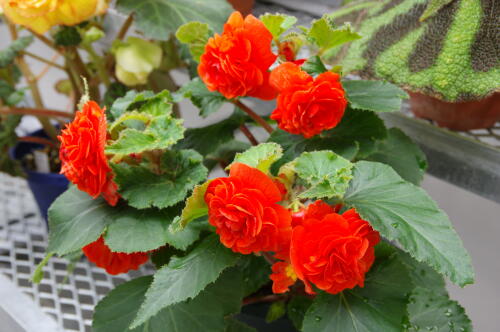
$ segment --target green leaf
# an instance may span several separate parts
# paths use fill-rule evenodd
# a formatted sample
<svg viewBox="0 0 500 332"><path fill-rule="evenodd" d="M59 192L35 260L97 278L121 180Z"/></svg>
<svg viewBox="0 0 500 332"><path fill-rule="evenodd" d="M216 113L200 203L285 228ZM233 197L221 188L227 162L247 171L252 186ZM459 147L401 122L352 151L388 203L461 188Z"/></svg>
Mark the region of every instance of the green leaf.
<svg viewBox="0 0 500 332"><path fill-rule="evenodd" d="M431 290L436 294L442 294L447 296L446 284L443 276L438 273L428 265L417 261L408 254L398 249L397 250L397 254L407 267L412 282L415 287L422 287Z"/></svg>
<svg viewBox="0 0 500 332"><path fill-rule="evenodd" d="M427 167L427 163L425 155L419 147L403 132L397 128L392 128L388 130L388 135L386 139L376 143L375 152L368 157L367 160L380 162L389 165L404 179L416 185L419 185L423 178Z"/></svg>
<svg viewBox="0 0 500 332"><path fill-rule="evenodd" d="M392 332L401 332L403 319L406 315L407 294L412 290L413 286L404 265L394 254L388 259L374 265L367 275L364 288L357 287L352 290L346 290L337 295L322 293L318 295L307 312L303 324L303 332L339 331L346 332L371 332L375 331Z"/></svg>
<svg viewBox="0 0 500 332"><path fill-rule="evenodd" d="M61 46L66 47L71 46L75 46L79 45L82 41L82 37L79 32L77 28L72 26L61 26L58 31L54 34L54 41L57 46Z"/></svg>
<svg viewBox="0 0 500 332"><path fill-rule="evenodd" d="M31 36L27 36L21 37L12 42L7 48L0 51L0 68L4 68L13 63L15 57L19 55L20 52L28 47L33 41L34 37L30 35Z"/></svg>
<svg viewBox="0 0 500 332"><path fill-rule="evenodd" d="M198 78L194 78L194 79L185 85L177 92L176 91L177 98L189 98L196 107L200 110L200 114L202 117L206 117L211 114L217 112L226 101L228 100L217 91L209 91L204 83Z"/></svg>
<svg viewBox="0 0 500 332"><path fill-rule="evenodd" d="M166 40L182 25L191 21L199 21L208 24L215 31L220 31L224 23L232 10L231 6L224 0L198 1L200 0L143 0L139 2L135 0L117 0L117 10L127 15L133 12L135 13L134 17L137 28L148 38L160 40Z"/></svg>
<svg viewBox="0 0 500 332"><path fill-rule="evenodd" d="M244 291L244 295L248 296L256 292L260 289L265 285L270 283L270 276L272 272L271 267L267 261L261 256L251 255L245 255L241 257L238 263L238 268L242 271L243 277Z"/></svg>
<svg viewBox="0 0 500 332"><path fill-rule="evenodd" d="M224 316L241 304L240 277L237 271L229 270L223 274L215 283L211 284L195 298L166 307L159 312L142 326L129 330L129 326L139 310L140 304L144 301L146 291L150 287L153 278L149 276L138 278L120 285L114 289L96 305L92 327L94 332L122 332L126 331L135 332L182 331L197 331L218 332L223 331L225 325Z"/></svg>
<svg viewBox="0 0 500 332"><path fill-rule="evenodd" d="M194 21L195 22L190 22L180 26L176 33L176 37L180 42L188 45L190 52L192 56L195 61L199 62L202 54L204 53L205 47L210 35L210 29L208 24Z"/></svg>
<svg viewBox="0 0 500 332"><path fill-rule="evenodd" d="M304 152L295 162L295 170L298 176L308 184L309 188L298 196L301 198L334 198L332 197L342 198L349 185L349 181L352 179L351 171L353 164L347 160L337 155L331 151L317 151L313 152Z"/></svg>
<svg viewBox="0 0 500 332"><path fill-rule="evenodd" d="M101 198L93 199L87 193L80 191L75 187L71 187L64 193L56 199L49 209L48 213L49 225L49 237L47 251L49 253L55 253L61 256L75 251L79 250L86 245L97 240L111 220L110 217L117 212L117 209L110 206Z"/></svg>
<svg viewBox="0 0 500 332"><path fill-rule="evenodd" d="M292 322L296 329L300 331L302 330L302 324L306 313L310 306L312 305L313 299L305 296L299 295L292 297L287 306L287 316Z"/></svg>
<svg viewBox="0 0 500 332"><path fill-rule="evenodd" d="M454 230L447 216L427 194L424 190L405 181L389 166L374 162L361 161L355 164L352 180L344 198L345 204L355 207L358 213L386 238L391 241L397 241L403 250L407 252L419 261L424 261L439 272L447 276L455 283L462 286L473 282L473 271L469 256L460 239Z"/></svg>
<svg viewBox="0 0 500 332"><path fill-rule="evenodd" d="M233 163L242 163L247 165L251 167L254 167L265 173L268 173L273 163L282 157L283 153L281 146L275 143L262 143L258 145L253 147L242 153L237 153Z"/></svg>
<svg viewBox="0 0 500 332"><path fill-rule="evenodd" d="M472 324L465 311L456 301L450 300L446 294L436 294L433 290L417 287L412 293L410 297L408 306L409 322L409 327L408 332L426 331L439 332L459 331L468 332L473 332Z"/></svg>
<svg viewBox="0 0 500 332"><path fill-rule="evenodd" d="M355 109L368 110L378 112L389 112L398 111L401 109L402 99L407 99L408 95L400 88L390 83L378 81L352 80L342 82L344 88L351 107Z"/></svg>
<svg viewBox="0 0 500 332"><path fill-rule="evenodd" d="M186 201L185 207L182 212L179 222L178 220L180 230L183 229L192 221L208 214L208 208L205 201L204 197L208 186L210 182L209 180L201 185L196 186L193 191L190 197Z"/></svg>
<svg viewBox="0 0 500 332"><path fill-rule="evenodd" d="M271 304L266 315L266 321L267 323L271 323L283 317L286 313L286 306L284 301L279 301Z"/></svg>
<svg viewBox="0 0 500 332"><path fill-rule="evenodd" d="M327 71L327 69L319 56L313 56L309 58L308 58L306 62L301 66L302 69L311 75L318 75Z"/></svg>
<svg viewBox="0 0 500 332"><path fill-rule="evenodd" d="M132 109L137 105L143 103L150 98L154 97L156 95L151 91L147 91L139 92L131 90L126 93L124 97L119 98L115 100L109 112L112 117L113 118L108 120L119 119L127 110Z"/></svg>
<svg viewBox="0 0 500 332"><path fill-rule="evenodd" d="M224 332L257 332L256 328L251 327L246 324L241 322L234 318L230 317L231 318L226 318L226 326Z"/></svg>
<svg viewBox="0 0 500 332"><path fill-rule="evenodd" d="M193 189L195 185L205 180L208 172L202 163L202 156L194 150L182 150L180 151L167 151L161 157L159 169L160 173L151 171L154 167L150 161L144 161L139 166L130 165L125 163L111 164L115 175L114 181L119 185L119 192L123 198L127 200L130 206L140 209L152 207L164 208L172 206L185 199L189 191Z"/></svg>
<svg viewBox="0 0 500 332"><path fill-rule="evenodd" d="M294 25L297 21L296 17L283 14L274 14L266 13L258 18L263 22L266 27L271 33L273 36L273 38L278 40L280 36Z"/></svg>
<svg viewBox="0 0 500 332"><path fill-rule="evenodd" d="M241 153L245 151L251 147L251 145L247 143L233 139L229 141L218 146L216 150L206 155L205 156L205 164L210 170L218 164L225 165L230 164L234 159L236 154Z"/></svg>
<svg viewBox="0 0 500 332"><path fill-rule="evenodd" d="M197 296L207 285L218 279L222 271L236 263L238 255L232 252L221 244L217 235L215 234L208 237L199 244L195 249L185 256L180 258L175 257L171 259L168 265L157 271L154 277L154 281L146 294L146 298L139 311L131 327L134 328L139 326L158 313L161 309Z"/></svg>
<svg viewBox="0 0 500 332"><path fill-rule="evenodd" d="M419 20L422 22L431 17L435 15L439 10L453 1L454 0L430 0L428 3L426 8Z"/></svg>
<svg viewBox="0 0 500 332"><path fill-rule="evenodd" d="M199 237L199 230L188 228L176 233L172 233L169 227L177 214L177 209L161 210L161 211L154 209L139 210L128 208L115 215L112 219L105 235L105 241L112 251L129 253L136 252L145 252L153 250L165 245L169 244L179 249L185 249Z"/></svg>
<svg viewBox="0 0 500 332"><path fill-rule="evenodd" d="M355 32L351 30L351 27L349 23L344 24L341 28L337 28L333 22L333 20L326 15L325 15L320 19L313 21L311 27L307 32L307 36L312 39L319 48L324 51L361 38L361 36Z"/></svg>

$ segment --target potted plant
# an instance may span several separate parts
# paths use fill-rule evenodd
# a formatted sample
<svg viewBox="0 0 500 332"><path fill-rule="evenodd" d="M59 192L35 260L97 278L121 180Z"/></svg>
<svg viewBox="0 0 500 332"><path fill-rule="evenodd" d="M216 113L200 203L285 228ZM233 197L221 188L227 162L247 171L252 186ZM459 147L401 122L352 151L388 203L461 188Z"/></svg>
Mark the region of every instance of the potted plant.
<svg viewBox="0 0 500 332"><path fill-rule="evenodd" d="M493 2L456 0L448 1L425 1L405 0L393 5L370 1L349 5L329 16L337 22L351 21L365 38L356 42L342 50L336 50L331 54L336 58L344 57L343 63L345 72L354 72L367 79L383 79L400 86L409 91L411 108L416 116L436 121L438 125L456 130L465 130L491 127L500 120L499 65L499 57L491 36L495 35L495 26L496 14Z"/></svg>
<svg viewBox="0 0 500 332"><path fill-rule="evenodd" d="M384 331L457 329L470 332L472 326L462 307L447 296L444 277L461 286L474 282L470 259L448 218L419 186L426 168L425 155L400 129L387 129L377 113L399 110L406 93L390 83L343 79L340 68L323 63L331 50L362 37L347 25L336 27L327 16L312 22L310 26L294 29L296 17L270 13L258 18L225 11L223 27L208 19L222 16L220 7L210 1L196 22L155 20L156 2L117 1L117 9L129 15L121 32L132 24L145 37L140 40L119 38L110 52L95 56L116 61L110 81L119 80L130 85L125 94L110 94L107 110L97 100L90 80L73 120L63 128L58 137L62 173L74 184L54 202L49 211L50 233L46 259L38 266L32 281L41 281L46 262L54 255L73 256L83 252L88 259L111 274L125 273L151 261L156 267L155 275L138 277L115 288L94 308L93 331L251 331L273 323L273 329L312 331L357 331L362 325L367 330ZM205 118L225 104L234 105L234 113L222 120L196 128L185 128L176 103L189 98ZM164 71L165 64L174 62L192 79L177 89ZM257 113L249 105L249 97L276 102L276 108L269 116ZM157 50L152 43L181 51L158 62ZM306 59L296 58L303 47L310 56ZM185 0L186 13L194 14Z"/></svg>

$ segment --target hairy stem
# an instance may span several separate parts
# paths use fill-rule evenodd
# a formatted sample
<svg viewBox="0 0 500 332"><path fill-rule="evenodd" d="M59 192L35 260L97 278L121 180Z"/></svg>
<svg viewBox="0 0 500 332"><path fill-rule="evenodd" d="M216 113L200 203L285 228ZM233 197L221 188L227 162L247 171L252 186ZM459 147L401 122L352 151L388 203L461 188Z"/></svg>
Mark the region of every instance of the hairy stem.
<svg viewBox="0 0 500 332"><path fill-rule="evenodd" d="M270 294L272 295L268 295L249 297L244 299L243 301L243 305L247 305L255 303L268 302L275 302L283 300L287 298L287 295L281 294Z"/></svg>
<svg viewBox="0 0 500 332"><path fill-rule="evenodd" d="M254 146L259 144L259 143L255 137L249 129L245 124L241 124L239 128L240 130Z"/></svg>
<svg viewBox="0 0 500 332"><path fill-rule="evenodd" d="M62 111L40 108L42 109L36 108L14 107L4 107L0 109L0 114L8 114L31 115L35 116L54 117L61 117L71 119L73 118L73 114Z"/></svg>

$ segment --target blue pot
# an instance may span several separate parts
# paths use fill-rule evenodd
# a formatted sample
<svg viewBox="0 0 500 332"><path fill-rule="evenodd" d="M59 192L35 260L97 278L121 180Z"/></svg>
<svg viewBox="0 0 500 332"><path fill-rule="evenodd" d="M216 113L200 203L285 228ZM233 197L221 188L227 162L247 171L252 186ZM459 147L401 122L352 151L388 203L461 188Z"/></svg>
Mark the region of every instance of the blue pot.
<svg viewBox="0 0 500 332"><path fill-rule="evenodd" d="M47 213L48 209L55 199L67 190L69 182L64 175L55 173L41 173L25 169L27 176L27 182L33 194L41 214L47 222ZM21 160L27 154L32 152L33 150L42 149L43 145L34 143L20 142L10 150L10 157L17 160ZM29 134L29 136L47 138L47 136L42 129Z"/></svg>

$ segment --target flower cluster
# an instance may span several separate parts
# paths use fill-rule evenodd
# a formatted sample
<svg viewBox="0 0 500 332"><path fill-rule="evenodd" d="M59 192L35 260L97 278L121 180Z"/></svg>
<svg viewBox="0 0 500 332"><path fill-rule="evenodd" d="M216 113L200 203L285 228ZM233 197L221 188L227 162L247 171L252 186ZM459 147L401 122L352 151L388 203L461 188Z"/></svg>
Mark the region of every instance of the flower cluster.
<svg viewBox="0 0 500 332"><path fill-rule="evenodd" d="M209 184L205 197L209 213L209 223L214 226L223 244L234 251L244 254L267 252L272 252L279 261L272 266L273 292L278 293L286 292L298 279L304 281L306 292L314 294L312 283L319 289L335 294L347 288L358 286L363 287L365 274L374 262L374 247L379 241L379 234L352 209L339 215L338 210L321 201L315 202L302 211L293 214L278 203L284 199L275 180L259 170L240 163L234 163L231 168L229 177L215 179Z"/></svg>
<svg viewBox="0 0 500 332"><path fill-rule="evenodd" d="M341 120L347 105L345 93L340 81L340 76L336 73L328 71L319 75L315 78L300 68L305 60L295 60L296 50L293 42L286 41L278 45L279 57L288 61L281 64L271 72L269 70L278 57L272 51L273 36L261 21L251 15L244 18L237 12L232 14L225 26L222 35L216 35L208 41L198 67L199 74L209 90L219 92L229 99L247 96L255 97L267 100L277 98L277 107L270 117L277 121L280 128L292 134L300 134L308 138L335 127Z"/></svg>

